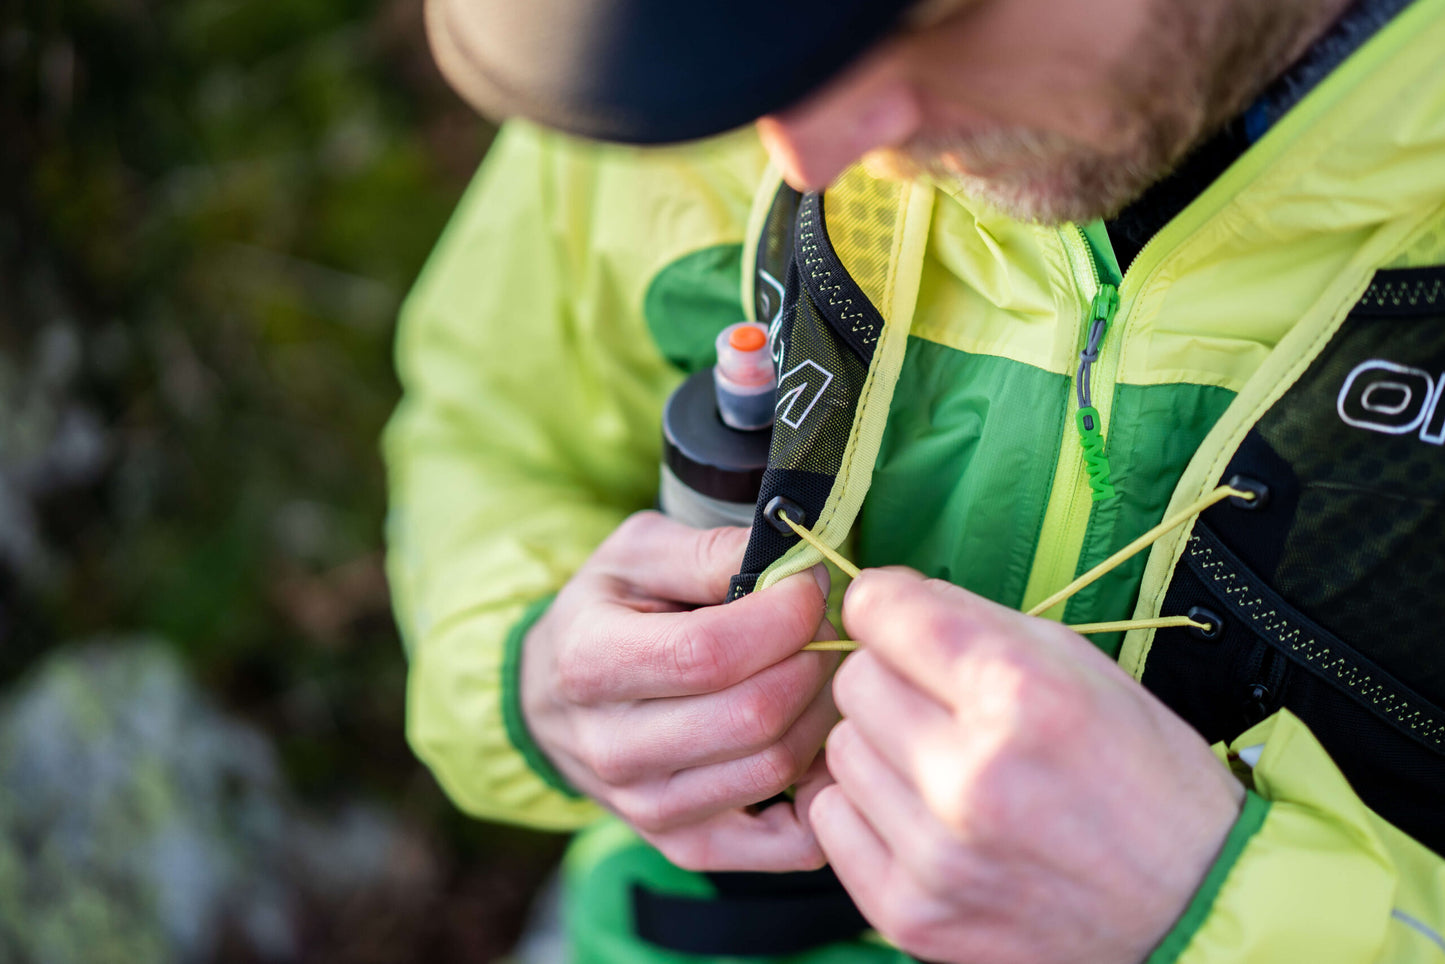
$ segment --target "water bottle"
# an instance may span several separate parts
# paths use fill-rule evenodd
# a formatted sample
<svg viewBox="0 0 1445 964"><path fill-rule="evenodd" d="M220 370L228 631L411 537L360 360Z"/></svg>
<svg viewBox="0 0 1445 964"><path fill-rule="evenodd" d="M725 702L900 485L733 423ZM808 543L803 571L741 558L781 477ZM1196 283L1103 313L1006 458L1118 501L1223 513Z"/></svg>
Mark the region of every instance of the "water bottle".
<svg viewBox="0 0 1445 964"><path fill-rule="evenodd" d="M751 526L769 450L777 383L764 325L754 322L741 322L725 328L717 337L717 364L686 379L670 396L663 410L663 458L660 473L659 507L667 515L692 527Z"/></svg>

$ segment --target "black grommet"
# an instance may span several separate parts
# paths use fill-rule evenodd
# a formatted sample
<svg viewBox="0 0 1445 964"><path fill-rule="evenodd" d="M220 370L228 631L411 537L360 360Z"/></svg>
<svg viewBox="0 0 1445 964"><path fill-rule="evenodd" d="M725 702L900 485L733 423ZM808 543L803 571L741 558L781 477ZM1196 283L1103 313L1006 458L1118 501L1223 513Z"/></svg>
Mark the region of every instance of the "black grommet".
<svg viewBox="0 0 1445 964"><path fill-rule="evenodd" d="M779 515L785 515L794 522L801 526L807 526L807 513L795 502L783 496L775 496L766 505L764 509L764 516L771 526L784 535L795 536L794 532L782 519Z"/></svg>
<svg viewBox="0 0 1445 964"><path fill-rule="evenodd" d="M1186 613L1187 617L1199 623L1206 623L1211 627L1207 630L1191 626L1186 628L1189 633L1199 639L1209 641L1217 640L1222 635L1223 627L1222 619L1212 611L1200 606L1193 606Z"/></svg>
<svg viewBox="0 0 1445 964"><path fill-rule="evenodd" d="M1227 501L1236 508L1252 511L1262 509L1269 503L1269 489L1267 485L1257 480L1241 475L1234 475L1226 483L1229 487L1251 493L1254 498L1248 499L1237 496L1230 496Z"/></svg>
<svg viewBox="0 0 1445 964"><path fill-rule="evenodd" d="M1268 715L1272 694L1269 688L1261 682L1246 685L1243 707L1246 718L1252 723L1260 722Z"/></svg>

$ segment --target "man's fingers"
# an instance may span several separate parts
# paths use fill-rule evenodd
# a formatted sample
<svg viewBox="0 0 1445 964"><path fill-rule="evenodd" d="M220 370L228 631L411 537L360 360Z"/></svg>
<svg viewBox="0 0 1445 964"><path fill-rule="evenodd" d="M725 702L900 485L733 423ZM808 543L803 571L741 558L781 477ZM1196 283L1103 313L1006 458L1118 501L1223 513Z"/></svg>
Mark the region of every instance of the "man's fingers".
<svg viewBox="0 0 1445 964"><path fill-rule="evenodd" d="M919 960L996 960L997 947L985 950L988 934L981 935L985 943L981 947L973 928L969 927L967 899L951 899L952 868L945 848L935 847L921 854L911 867L909 858L878 832L878 827L897 818L891 813L875 819L859 805L860 799L840 781L818 793L809 809L810 826L830 864L864 917L889 939ZM1009 960L1035 960L1039 957L1014 955Z"/></svg>
<svg viewBox="0 0 1445 964"><path fill-rule="evenodd" d="M644 834L670 861L686 869L701 871L747 871L776 873L817 869L823 865L824 857L812 833L799 818L792 803L778 803L755 814L737 808L718 814L699 824L660 834Z"/></svg>
<svg viewBox="0 0 1445 964"><path fill-rule="evenodd" d="M874 652L866 648L850 657L837 672L832 686L839 711L874 751L914 785L947 784L967 754L957 739L956 724L950 709L899 675Z"/></svg>
<svg viewBox="0 0 1445 964"><path fill-rule="evenodd" d="M851 803L839 785L833 784L818 791L809 807L808 822L824 854L847 891L870 922L876 920L872 909L881 907L888 889L893 861L888 848L872 826Z"/></svg>
<svg viewBox="0 0 1445 964"><path fill-rule="evenodd" d="M744 527L697 529L683 524L656 512L640 512L627 519L600 548L595 559L603 573L627 584L645 596L692 605L714 605L726 599L731 576L739 570L750 530Z"/></svg>
<svg viewBox="0 0 1445 964"><path fill-rule="evenodd" d="M858 731L851 721L845 720L830 733L826 751L829 772L855 809L866 821L896 860L913 867L927 866L938 858L936 842L944 837L941 826L912 786Z"/></svg>
<svg viewBox="0 0 1445 964"><path fill-rule="evenodd" d="M800 820L811 830L809 822L809 812L812 801L818 793L835 782L826 766L826 752L817 757L809 768L797 781L794 788L794 805Z"/></svg>
<svg viewBox="0 0 1445 964"><path fill-rule="evenodd" d="M957 703L958 683L953 669L968 652L987 645L1005 645L1022 634L1009 629L1011 621L1029 619L947 583L928 579L911 570L899 568L865 569L850 585L841 611L847 633L913 684L947 707Z"/></svg>
<svg viewBox="0 0 1445 964"><path fill-rule="evenodd" d="M669 772L742 758L767 748L778 740L827 686L838 656L800 652L720 692L698 696L648 700L631 704L615 718L615 726L595 728L582 736L584 750L594 771L608 784L626 785L665 768Z"/></svg>
<svg viewBox="0 0 1445 964"><path fill-rule="evenodd" d="M609 699L648 699L717 693L797 653L815 634L824 613L824 596L812 573L802 573L728 604L679 613L638 613L613 611L618 622L605 634L616 644L606 651L593 647L574 654L580 662L576 667L584 683L597 683Z"/></svg>
<svg viewBox="0 0 1445 964"><path fill-rule="evenodd" d="M838 716L829 691L824 687L778 741L755 754L722 763L683 770L673 775L663 796L671 796L677 806L696 807L703 810L716 810L754 804L773 797L795 783L814 761Z"/></svg>
<svg viewBox="0 0 1445 964"><path fill-rule="evenodd" d="M794 783L812 763L837 717L829 692L825 687L779 740L759 752L724 762L685 769L671 774L660 787L655 782L613 794L625 819L645 832L662 833L728 810L748 806L775 796Z"/></svg>

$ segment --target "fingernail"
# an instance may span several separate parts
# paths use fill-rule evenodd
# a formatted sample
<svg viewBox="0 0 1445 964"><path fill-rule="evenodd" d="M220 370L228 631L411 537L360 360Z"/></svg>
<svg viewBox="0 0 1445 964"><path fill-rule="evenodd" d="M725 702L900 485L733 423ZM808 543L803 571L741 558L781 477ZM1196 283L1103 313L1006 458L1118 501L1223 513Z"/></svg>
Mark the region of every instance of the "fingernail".
<svg viewBox="0 0 1445 964"><path fill-rule="evenodd" d="M829 595L831 587L831 575L826 565L820 562L811 569L812 574L822 593L825 598Z"/></svg>

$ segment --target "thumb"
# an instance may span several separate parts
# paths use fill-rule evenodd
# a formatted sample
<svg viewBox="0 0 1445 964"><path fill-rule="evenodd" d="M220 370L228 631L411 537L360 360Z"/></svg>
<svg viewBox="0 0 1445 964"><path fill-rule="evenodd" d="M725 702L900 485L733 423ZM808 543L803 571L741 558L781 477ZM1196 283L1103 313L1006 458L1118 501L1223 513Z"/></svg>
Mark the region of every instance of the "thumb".
<svg viewBox="0 0 1445 964"><path fill-rule="evenodd" d="M739 571L750 531L745 527L693 528L656 512L648 511L632 515L605 542L594 558L607 574L625 581L651 597L693 605L717 604L725 600L732 575Z"/></svg>
<svg viewBox="0 0 1445 964"><path fill-rule="evenodd" d="M955 636L958 622L967 603L967 593L940 580L930 580L914 570L899 566L865 569L850 583L842 604L841 617L848 635L890 663L912 663L907 650L919 648L930 649L929 658L936 658Z"/></svg>

